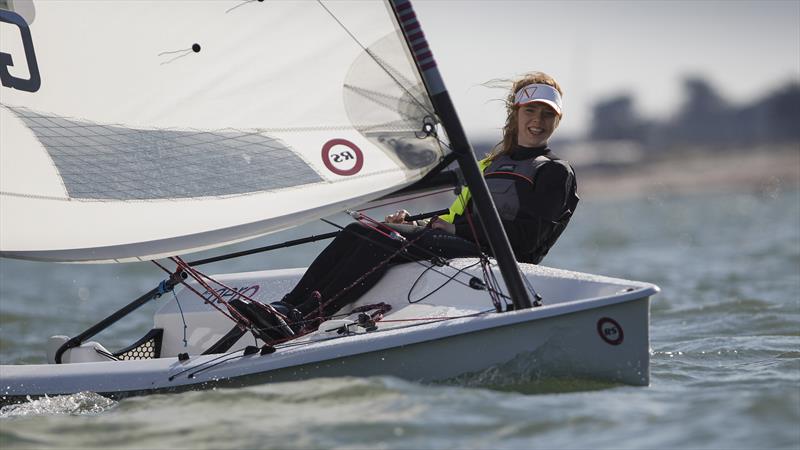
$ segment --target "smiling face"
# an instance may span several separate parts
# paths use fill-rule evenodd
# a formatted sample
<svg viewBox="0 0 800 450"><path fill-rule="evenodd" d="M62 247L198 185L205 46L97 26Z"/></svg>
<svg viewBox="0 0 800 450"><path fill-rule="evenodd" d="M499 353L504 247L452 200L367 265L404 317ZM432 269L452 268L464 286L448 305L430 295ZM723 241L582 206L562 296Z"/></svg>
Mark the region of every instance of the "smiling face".
<svg viewBox="0 0 800 450"><path fill-rule="evenodd" d="M535 102L524 105L518 106L517 117L518 132L517 135L517 144L526 147L539 147L547 145L548 140L559 124L560 118L554 109L548 105L540 102Z"/></svg>

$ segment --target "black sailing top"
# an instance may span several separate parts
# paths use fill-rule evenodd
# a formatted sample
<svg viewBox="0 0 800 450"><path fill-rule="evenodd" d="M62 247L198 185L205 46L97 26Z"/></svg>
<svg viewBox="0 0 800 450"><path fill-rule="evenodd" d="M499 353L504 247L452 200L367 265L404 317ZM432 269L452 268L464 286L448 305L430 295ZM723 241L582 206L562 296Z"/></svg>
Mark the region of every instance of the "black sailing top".
<svg viewBox="0 0 800 450"><path fill-rule="evenodd" d="M544 255L534 255L552 233L554 224L563 215L569 197L575 193L570 191L570 186L575 184L570 179L573 175L567 165L548 162L537 170L532 184L521 179L517 181L516 191L519 196L520 209L514 221L500 218L517 259L521 261L537 263ZM547 146L531 148L516 145L508 156L515 161L533 160L540 156L555 158ZM456 217L454 221L457 236L474 241L473 233L465 213ZM471 199L467 210L472 212L472 223L476 230L479 242L484 249L489 249L488 241L471 204ZM544 249L545 255L549 247Z"/></svg>

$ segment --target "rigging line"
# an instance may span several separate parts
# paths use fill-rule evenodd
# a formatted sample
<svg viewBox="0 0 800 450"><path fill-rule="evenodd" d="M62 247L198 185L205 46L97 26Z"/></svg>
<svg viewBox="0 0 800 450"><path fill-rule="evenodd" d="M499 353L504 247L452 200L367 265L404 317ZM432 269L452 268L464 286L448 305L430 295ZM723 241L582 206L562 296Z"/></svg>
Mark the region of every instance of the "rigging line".
<svg viewBox="0 0 800 450"><path fill-rule="evenodd" d="M289 320L286 316L282 314L273 307L269 305L264 304L245 294L234 289L219 281L214 278L207 275L194 268L192 268L193 271L212 282L232 292L232 298L240 297L245 299L251 302L256 304L263 305L270 312L285 320Z"/></svg>
<svg viewBox="0 0 800 450"><path fill-rule="evenodd" d="M445 141L440 138L438 133L435 133L436 139L438 143L446 148L452 153L453 151L448 142ZM460 153L459 156L460 158Z"/></svg>
<svg viewBox="0 0 800 450"><path fill-rule="evenodd" d="M186 283L185 281L180 281L184 286L206 302L210 304L221 313L233 321L241 328L241 326L236 319L215 305L215 304L204 297L197 291ZM159 263L155 260L151 261L167 273L172 275L172 273L165 267Z"/></svg>
<svg viewBox="0 0 800 450"><path fill-rule="evenodd" d="M376 55L362 44L352 33L322 2L322 0L317 0L317 2L340 26L366 54L370 56L381 69L404 91L413 99L418 106L431 116L435 116L435 112L430 111L418 100L416 98L384 65Z"/></svg>
<svg viewBox="0 0 800 450"><path fill-rule="evenodd" d="M493 303L500 312L500 299L494 294L498 294L505 299L511 298L503 292L493 272L487 267L488 263L488 258L484 254L481 258L481 267L484 280ZM466 196L459 195L457 198L465 215L475 242L480 249L479 241L476 229L472 220L471 210L469 206L469 200L465 199ZM486 261L483 260L485 256ZM455 216L453 220L455 221Z"/></svg>
<svg viewBox="0 0 800 450"><path fill-rule="evenodd" d="M321 321L322 316L305 319L313 313L318 311L312 311L300 320L292 322L292 324L298 324L302 325L301 331L298 332L293 336L286 338L272 340L267 344L277 347L279 343L281 348L286 348L301 343L286 344L290 341L295 341L299 338L315 333L319 328L309 329L305 326ZM346 317L358 313L365 313L376 308L381 315L391 310L391 305L386 304L382 303L365 305L355 308L349 312L330 315L326 320L333 319L339 317ZM276 326L262 328L268 330L275 330ZM379 321L381 318L370 317L374 321Z"/></svg>
<svg viewBox="0 0 800 450"><path fill-rule="evenodd" d="M238 320L230 314L232 308L212 289L201 281L190 271L186 271L188 275L192 276L200 285L207 289L211 296L215 296L220 302L228 307L229 312L225 312L212 301L206 298L184 280L180 282L188 289L216 309L222 314L229 318L238 326L243 329L249 328L249 320L248 320L239 314L239 315L244 320ZM172 273L170 271L153 259L154 263L168 273ZM180 269L185 269L171 257L170 258ZM233 310L237 315L238 311Z"/></svg>
<svg viewBox="0 0 800 450"><path fill-rule="evenodd" d="M187 335L187 330L188 326L185 320L184 314L181 306L176 294L174 290L172 290L172 292L179 310L183 324L183 340L184 348L188 346Z"/></svg>
<svg viewBox="0 0 800 450"><path fill-rule="evenodd" d="M245 354L245 349L241 349L242 354L238 355L234 354L227 358L205 366L187 375L187 378L191 379L202 372L204 372L215 368L227 362L242 358L246 356L252 355L254 353Z"/></svg>
<svg viewBox="0 0 800 450"><path fill-rule="evenodd" d="M224 358L228 357L244 350L240 349L229 352L220 355L191 367L186 368L170 376L167 380L171 381L175 378L185 373L202 367Z"/></svg>
<svg viewBox="0 0 800 450"><path fill-rule="evenodd" d="M467 216L467 219L477 244L477 234L469 212L469 208L468 204L469 200L465 200L460 194L457 198L461 205L463 210ZM532 294L535 301L540 307L542 297L538 294L526 276L522 276L523 281L528 291ZM493 272L484 269L484 277L487 282L491 281L495 291L500 292L501 290ZM506 295L502 296L508 300L510 297Z"/></svg>
<svg viewBox="0 0 800 450"><path fill-rule="evenodd" d="M522 276L522 279L528 291L533 295L534 301L534 306L541 306L541 302L542 298L535 290L530 282L526 276ZM487 276L491 273L491 278L494 286L500 287L497 281L493 273L484 271ZM471 219L471 216L467 217L474 235L475 233ZM464 203L462 198L462 200L462 206ZM508 304L505 305L508 307Z"/></svg>
<svg viewBox="0 0 800 450"><path fill-rule="evenodd" d="M484 274L484 278L485 282L490 288L492 292L501 292L500 286L494 273L490 269L487 262L486 264L482 264L482 270ZM496 296L495 301L496 308L500 308L500 297ZM510 297L506 295L502 295L504 299L509 299ZM506 300L506 308L508 308L508 303Z"/></svg>
<svg viewBox="0 0 800 450"><path fill-rule="evenodd" d="M399 326L383 329L378 329L368 333L380 333L406 329L444 321L478 316L491 313L496 312L494 308L483 310L468 314L458 316L446 317L429 317L398 319L381 319L380 322L413 322L426 321L423 323L411 323L407 325ZM355 333L346 335L336 335L314 339L313 341L291 342L286 342L274 346L278 349L288 349L295 348L320 342L327 342L336 339L340 339L363 334L365 333ZM336 317L341 315L335 315L330 317Z"/></svg>
<svg viewBox="0 0 800 450"><path fill-rule="evenodd" d="M358 212L368 211L374 209L395 204L432 196L452 191L452 188L445 189L428 193L417 196L405 198L406 197L402 198L382 204L373 206L367 208L359 209Z"/></svg>
<svg viewBox="0 0 800 450"><path fill-rule="evenodd" d="M426 299L441 289L446 285L450 283L455 277L478 264L480 264L480 260L478 262L457 270L455 274L449 277L446 281L436 288L419 299L417 300L411 300L411 294L419 281L421 280L425 273L429 271L432 266L427 269L420 274L414 282L409 290L407 295L407 299L410 304L418 303Z"/></svg>
<svg viewBox="0 0 800 450"><path fill-rule="evenodd" d="M328 299L325 303L321 303L319 307L319 314L321 315L325 307L331 304L345 293L360 283L374 272L388 264L393 259L402 253L404 253L408 247L422 238L426 234L423 232L417 238L410 240L404 240L401 246L394 253L358 278L353 282ZM312 314L316 311L312 311L308 315ZM379 231L375 228L372 229Z"/></svg>
<svg viewBox="0 0 800 450"><path fill-rule="evenodd" d="M473 317L493 312L496 310L493 309L486 310L480 311L473 313L456 316L440 317L424 317L416 318L394 319L382 319L381 322L393 323L402 322L429 321L431 321L426 323L433 323L442 321ZM391 329L397 329L396 327Z"/></svg>
<svg viewBox="0 0 800 450"><path fill-rule="evenodd" d="M429 266L424 262L420 260L414 259L407 255L401 254L400 256L411 262L415 263L440 275L444 277L450 277L450 275ZM361 235L355 235L361 238L370 241L371 243L380 247L385 250L395 251L395 249L381 242L367 236ZM323 218L320 220L343 231L344 227ZM471 287L468 282L465 282L458 279L454 279L452 280L466 287ZM443 260L444 265L453 269L454 270L458 270L457 268L452 266L449 261ZM424 248L417 248L437 258L440 257ZM509 298L506 294L500 293L501 296Z"/></svg>
<svg viewBox="0 0 800 450"><path fill-rule="evenodd" d="M523 276L523 281L525 282L526 286L531 294L533 295L534 301L539 303L539 305L533 305L536 306L541 306L542 299L541 295L538 294L530 282L527 277Z"/></svg>
<svg viewBox="0 0 800 450"><path fill-rule="evenodd" d="M244 316L239 310L223 299L221 295L207 283L200 278L203 277L219 285L235 294L248 300L253 305L267 311L270 314L279 322L278 329L284 332L290 329L286 323L289 319L270 305L266 305L243 294L230 287L225 285L194 268L190 266L182 259L178 256L170 258L183 265L185 270L190 271L195 280L204 287L222 303L226 306L231 313L241 320L236 323L243 329L249 329L255 336L261 328L256 326L252 321ZM293 333L289 332L290 336L294 337Z"/></svg>
<svg viewBox="0 0 800 450"><path fill-rule="evenodd" d="M494 293L499 291L499 287L493 279L492 279L490 274L491 270L488 270L488 257L482 252L480 261L485 283L486 283L489 294L493 304L498 312L502 311L500 300L498 296ZM471 217L471 211L468 206L464 206L464 212L476 245L480 249L480 244L477 232ZM455 218L453 220L455 223Z"/></svg>
<svg viewBox="0 0 800 450"><path fill-rule="evenodd" d="M190 273L192 277L223 305L225 305L229 312L236 317L235 322L243 329L247 329L252 332L256 328L252 322L237 309L229 304L220 294L201 278L204 277L211 278L204 275L189 265L181 258L176 256L170 258L185 270ZM201 296L201 298L206 299L196 291L193 288L192 291ZM212 301L208 303L214 305Z"/></svg>
<svg viewBox="0 0 800 450"><path fill-rule="evenodd" d="M371 304L362 306L345 313L334 314L328 317L329 319L342 318L358 313L370 311L374 309L380 310L381 305L389 306L388 312L391 308L391 306L384 303L379 303L377 304ZM276 349L280 343L280 348L284 348L289 341L293 341L301 337L314 333L316 329L314 330L310 330L298 332L293 337L272 340L268 344L276 347ZM318 318L313 318L311 319L303 319L287 323L291 325L300 325L302 330L308 324L316 322ZM267 327L259 328L262 330L272 331L281 329L279 326L272 325Z"/></svg>
<svg viewBox="0 0 800 450"><path fill-rule="evenodd" d="M500 289L488 266L488 259L481 258L481 269L483 276L484 282L487 287L487 291L489 291L492 302L498 312L502 311L500 300L498 296L493 293L500 291Z"/></svg>
<svg viewBox="0 0 800 450"><path fill-rule="evenodd" d="M445 277L449 277L451 276L427 265L421 260L414 259L407 255L400 255L409 261L416 263L427 269L430 269L436 273ZM394 251L395 249L379 241L364 235L355 235L361 238L367 240L376 245L386 250ZM345 228L324 218L320 220L341 230ZM418 249L429 254L431 257L439 258L439 256L422 247L418 247ZM451 269L458 270L458 268L452 266L449 261L443 260L444 265L451 268ZM463 286L470 287L469 284L457 279L453 279L458 283L462 284Z"/></svg>
<svg viewBox="0 0 800 450"><path fill-rule="evenodd" d="M375 320L381 322L393 323L404 322L420 322L424 321L424 323L413 323L403 326L386 329L378 329L370 333L399 330L434 323L464 318L475 317L493 312L493 309L478 311L473 313L447 317L423 317L399 319L388 319L382 318ZM214 368L229 361L247 356L243 350L237 350L222 355L193 367L187 368L169 377L170 381L184 373L189 371L196 370L187 377L192 378L200 373ZM345 335L338 335L312 341L296 342L286 342L273 346L280 349L285 349L294 348L351 336L364 333L354 333ZM330 317L339 317L353 314L353 312L335 315ZM238 351L242 351L242 355L237 355ZM314 333L310 332L303 335Z"/></svg>

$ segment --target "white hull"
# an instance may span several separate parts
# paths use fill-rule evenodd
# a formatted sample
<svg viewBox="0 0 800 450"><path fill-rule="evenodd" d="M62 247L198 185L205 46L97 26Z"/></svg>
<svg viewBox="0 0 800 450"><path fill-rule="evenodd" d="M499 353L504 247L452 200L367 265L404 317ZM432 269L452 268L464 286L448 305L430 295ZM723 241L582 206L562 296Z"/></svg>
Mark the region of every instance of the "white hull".
<svg viewBox="0 0 800 450"><path fill-rule="evenodd" d="M320 331L279 346L274 354L244 356L240 351L217 355L198 355L182 362L176 357L177 351L214 340L232 328L232 323L199 300L190 304L181 298L183 317L171 315L173 299L156 316L156 324L165 327L161 358L146 360L0 366L4 403L31 396L54 395L90 391L114 397L225 386L240 386L317 377L390 375L418 381L437 381L478 374L492 368L522 360L526 376L581 379L646 386L649 382L649 297L659 291L655 285L526 265L521 266L524 274L544 298L544 306L526 310L463 316L492 309L487 294L453 282L420 303L408 304L408 287L423 270L418 264L405 264L394 269L358 303L386 302L394 306L375 331L367 332L362 328L350 335ZM235 289L258 284L262 300L278 299L290 284L302 273L299 269L225 275L217 278ZM443 277L425 275L419 284L424 290L415 292L416 299L438 287ZM234 348L254 343L254 338L246 334ZM189 326L184 344L183 319ZM465 267L471 260L460 260L455 263ZM477 275L479 268L467 270Z"/></svg>

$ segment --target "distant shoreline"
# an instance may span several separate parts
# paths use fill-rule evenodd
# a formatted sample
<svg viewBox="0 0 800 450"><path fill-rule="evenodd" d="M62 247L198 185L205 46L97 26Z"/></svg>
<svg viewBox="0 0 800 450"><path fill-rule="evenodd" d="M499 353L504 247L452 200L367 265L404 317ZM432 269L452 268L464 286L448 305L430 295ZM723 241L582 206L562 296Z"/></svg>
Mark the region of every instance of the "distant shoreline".
<svg viewBox="0 0 800 450"><path fill-rule="evenodd" d="M603 198L640 197L655 194L675 193L680 194L720 191L750 191L770 196L783 190L795 190L800 188L800 144L779 149L759 150L750 151L708 152L698 149L656 158L646 162L608 167L576 167L580 194L584 198Z"/></svg>

